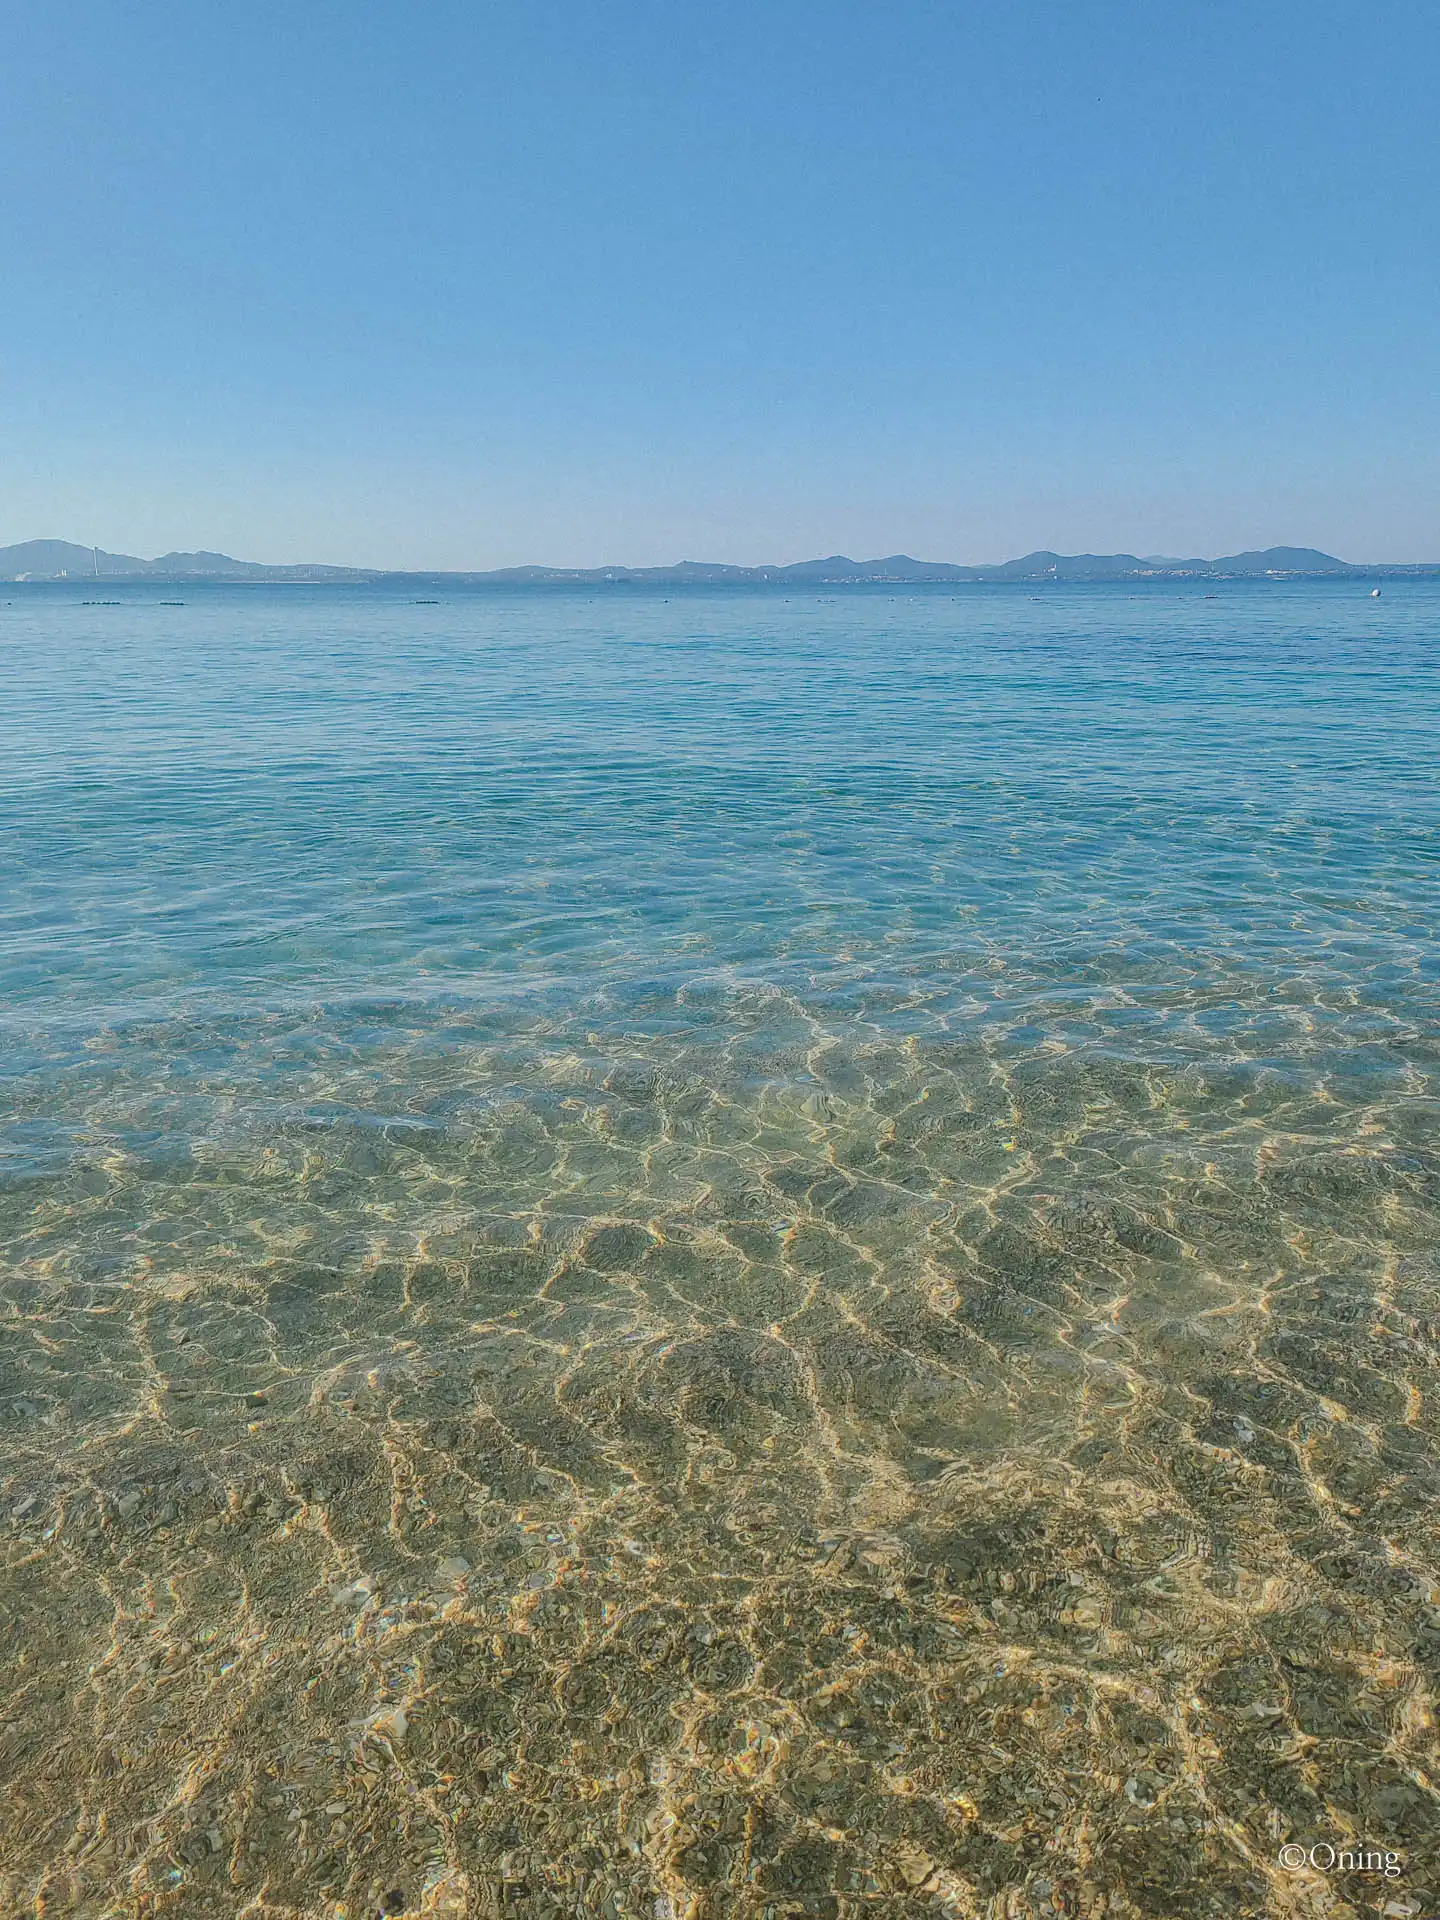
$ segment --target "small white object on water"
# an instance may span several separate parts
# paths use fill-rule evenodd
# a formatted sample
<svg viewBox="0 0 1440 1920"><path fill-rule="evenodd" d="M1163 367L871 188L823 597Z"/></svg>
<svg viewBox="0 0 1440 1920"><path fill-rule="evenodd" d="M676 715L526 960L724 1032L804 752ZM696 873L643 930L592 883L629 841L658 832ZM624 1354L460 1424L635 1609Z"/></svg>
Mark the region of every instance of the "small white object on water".
<svg viewBox="0 0 1440 1920"><path fill-rule="evenodd" d="M1382 597L1382 590L1377 587L1371 591L1370 597L1376 599Z"/></svg>

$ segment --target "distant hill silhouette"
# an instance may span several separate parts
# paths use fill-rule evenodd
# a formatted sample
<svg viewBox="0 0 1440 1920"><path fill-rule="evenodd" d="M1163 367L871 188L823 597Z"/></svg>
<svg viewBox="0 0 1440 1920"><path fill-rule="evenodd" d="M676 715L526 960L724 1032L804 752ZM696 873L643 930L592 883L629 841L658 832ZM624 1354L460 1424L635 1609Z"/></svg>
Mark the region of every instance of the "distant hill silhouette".
<svg viewBox="0 0 1440 1920"><path fill-rule="evenodd" d="M689 560L667 567L573 569L530 566L482 572L407 572L307 564L272 566L212 552L171 552L150 560L57 540L35 540L0 548L0 579L120 579L168 581L380 582L387 580L423 580L503 586L537 584L766 584L1073 582L1131 579L1435 574L1440 567L1427 564L1373 566L1346 562L1312 548L1275 547L1212 559L1140 558L1130 553L1063 555L1045 549L995 565L919 561L905 554L860 562L838 555L781 566L748 567Z"/></svg>
<svg viewBox="0 0 1440 1920"><path fill-rule="evenodd" d="M0 548L0 578L120 578L247 580L281 579L371 578L367 571L315 565L273 566L237 560L224 554L205 552L172 552L150 560L57 540L41 539Z"/></svg>

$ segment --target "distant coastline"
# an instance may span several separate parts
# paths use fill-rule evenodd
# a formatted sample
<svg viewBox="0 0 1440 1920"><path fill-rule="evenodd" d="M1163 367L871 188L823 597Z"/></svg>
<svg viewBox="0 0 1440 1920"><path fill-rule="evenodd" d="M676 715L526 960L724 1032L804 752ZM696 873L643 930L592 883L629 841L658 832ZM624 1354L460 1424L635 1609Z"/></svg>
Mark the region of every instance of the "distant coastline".
<svg viewBox="0 0 1440 1920"><path fill-rule="evenodd" d="M151 560L58 540L34 540L0 548L0 580L11 584L129 580L162 583L371 583L406 582L502 587L560 585L780 585L1048 583L1166 579L1440 578L1440 563L1353 563L1310 548L1274 547L1210 559L1055 553L1044 549L997 565L929 562L902 555L860 562L839 555L780 566L751 567L692 561L657 567L560 568L535 565L482 571L369 569L317 564L267 565L213 552L171 552Z"/></svg>

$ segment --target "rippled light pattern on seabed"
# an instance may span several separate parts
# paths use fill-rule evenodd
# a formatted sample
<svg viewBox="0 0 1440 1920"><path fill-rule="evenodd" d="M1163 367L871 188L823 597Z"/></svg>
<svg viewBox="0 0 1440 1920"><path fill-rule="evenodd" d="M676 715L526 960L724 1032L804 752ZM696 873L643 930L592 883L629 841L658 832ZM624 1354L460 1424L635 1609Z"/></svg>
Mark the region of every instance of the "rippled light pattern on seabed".
<svg viewBox="0 0 1440 1920"><path fill-rule="evenodd" d="M1278 1864L1286 1841L1395 1848L1411 1889L1440 1891L1433 1713L1440 1666L1440 1155L1436 1135L1440 587L1273 583L1188 588L601 595L213 589L86 609L77 588L13 588L1 611L0 1547L0 1893L6 1913L88 1916L761 1916L1358 1915L1376 1888Z"/></svg>

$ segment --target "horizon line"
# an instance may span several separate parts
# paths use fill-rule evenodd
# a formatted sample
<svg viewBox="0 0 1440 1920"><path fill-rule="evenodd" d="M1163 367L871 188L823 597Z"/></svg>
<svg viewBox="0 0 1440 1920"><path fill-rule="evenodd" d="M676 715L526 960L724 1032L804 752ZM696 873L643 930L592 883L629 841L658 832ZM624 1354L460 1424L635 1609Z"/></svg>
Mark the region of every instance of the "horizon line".
<svg viewBox="0 0 1440 1920"><path fill-rule="evenodd" d="M95 544L42 537L0 546L0 565L14 585L34 580L179 576L199 581L235 573L248 578L348 577L352 579L416 578L539 582L673 579L764 581L872 579L911 584L1004 577L1063 578L1216 574L1358 574L1382 572L1420 573L1440 570L1440 561L1348 561L1314 547L1291 545L1250 548L1214 557L1140 554L1129 551L1063 553L1048 547L996 562L922 560L903 552L858 561L840 553L788 562L744 563L687 559L637 566L619 561L579 567L536 561L496 567L397 567L310 561L268 563L241 559L216 549L171 550L151 558L104 549Z"/></svg>

